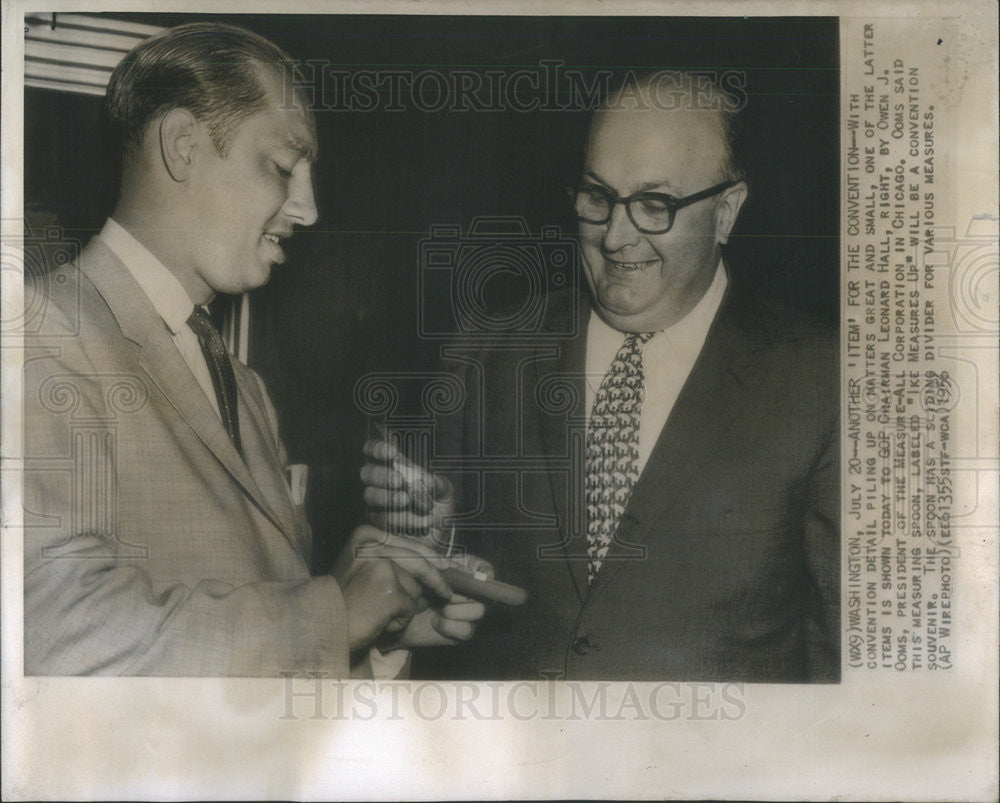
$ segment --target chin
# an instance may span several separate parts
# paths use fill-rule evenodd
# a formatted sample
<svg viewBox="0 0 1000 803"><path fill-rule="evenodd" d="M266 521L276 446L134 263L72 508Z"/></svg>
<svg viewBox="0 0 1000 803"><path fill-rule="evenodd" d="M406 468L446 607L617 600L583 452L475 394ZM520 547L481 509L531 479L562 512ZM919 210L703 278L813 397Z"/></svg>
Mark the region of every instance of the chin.
<svg viewBox="0 0 1000 803"><path fill-rule="evenodd" d="M229 295L240 295L244 293L249 292L263 286L269 281L270 275L269 272L260 276L248 277L244 280L227 286L216 288L216 292Z"/></svg>
<svg viewBox="0 0 1000 803"><path fill-rule="evenodd" d="M254 275L246 277L243 289L239 292L246 292L264 286L270 280L272 271L272 265L267 264L260 267Z"/></svg>
<svg viewBox="0 0 1000 803"><path fill-rule="evenodd" d="M629 291L622 292L620 287L607 287L599 296L601 306L610 313L619 316L628 316L637 314L642 311L642 305L636 302Z"/></svg>

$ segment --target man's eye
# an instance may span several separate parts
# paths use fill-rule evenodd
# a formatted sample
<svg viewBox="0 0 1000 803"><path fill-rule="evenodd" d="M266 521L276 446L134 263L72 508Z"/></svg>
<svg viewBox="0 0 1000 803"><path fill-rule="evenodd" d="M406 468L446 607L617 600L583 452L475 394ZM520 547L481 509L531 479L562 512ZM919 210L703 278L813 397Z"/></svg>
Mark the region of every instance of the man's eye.
<svg viewBox="0 0 1000 803"><path fill-rule="evenodd" d="M578 192L578 196L580 200L591 206L604 206L608 205L608 200L606 194L596 187L581 187Z"/></svg>
<svg viewBox="0 0 1000 803"><path fill-rule="evenodd" d="M651 215L661 215L669 212L669 206L661 199L654 197L646 196L639 199L642 211Z"/></svg>
<svg viewBox="0 0 1000 803"><path fill-rule="evenodd" d="M283 167L279 164L275 162L275 168L278 174L283 178L290 178L292 174L292 171Z"/></svg>

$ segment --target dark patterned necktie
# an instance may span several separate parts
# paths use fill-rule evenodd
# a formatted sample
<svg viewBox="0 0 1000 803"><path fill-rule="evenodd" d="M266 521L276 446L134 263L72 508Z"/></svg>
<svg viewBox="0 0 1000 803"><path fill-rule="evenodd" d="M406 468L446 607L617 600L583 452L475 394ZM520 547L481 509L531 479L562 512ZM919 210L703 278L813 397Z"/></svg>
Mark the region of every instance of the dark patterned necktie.
<svg viewBox="0 0 1000 803"><path fill-rule="evenodd" d="M198 337L201 348L206 360L212 380L222 421L238 452L242 453L238 416L237 390L234 372L227 348L221 336L206 313L196 306L187 322Z"/></svg>
<svg viewBox="0 0 1000 803"><path fill-rule="evenodd" d="M633 486L638 478L638 453L640 414L644 394L641 346L655 333L627 333L623 344L617 353L595 396L587 433L587 466L586 491L588 514L588 585L592 583L601 567L613 539Z"/></svg>

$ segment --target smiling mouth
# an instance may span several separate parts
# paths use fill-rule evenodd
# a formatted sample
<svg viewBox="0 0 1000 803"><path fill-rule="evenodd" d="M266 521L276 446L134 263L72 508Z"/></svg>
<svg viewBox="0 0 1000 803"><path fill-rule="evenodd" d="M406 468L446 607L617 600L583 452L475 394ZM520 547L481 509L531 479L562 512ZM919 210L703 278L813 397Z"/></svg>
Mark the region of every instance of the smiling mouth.
<svg viewBox="0 0 1000 803"><path fill-rule="evenodd" d="M641 270L659 262L657 259L633 262L628 262L606 259L605 262L612 270L627 272L632 272Z"/></svg>
<svg viewBox="0 0 1000 803"><path fill-rule="evenodd" d="M274 252L268 257L268 261L274 264L280 264L284 263L286 256L282 247L283 241L291 234L287 234L268 232L264 232L261 238L274 247Z"/></svg>

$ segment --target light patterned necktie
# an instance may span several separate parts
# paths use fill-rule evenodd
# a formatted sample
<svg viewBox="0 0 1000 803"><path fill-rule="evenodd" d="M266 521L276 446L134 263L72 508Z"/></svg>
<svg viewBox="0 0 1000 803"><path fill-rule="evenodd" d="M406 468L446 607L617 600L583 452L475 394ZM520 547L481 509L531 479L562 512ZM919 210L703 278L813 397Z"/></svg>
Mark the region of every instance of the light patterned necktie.
<svg viewBox="0 0 1000 803"><path fill-rule="evenodd" d="M640 414L644 394L641 346L655 333L627 333L623 344L617 353L595 396L587 433L587 463L586 492L588 515L588 585L592 584L607 554L633 487L638 477L638 453Z"/></svg>
<svg viewBox="0 0 1000 803"><path fill-rule="evenodd" d="M238 414L238 395L234 372L228 351L222 338L207 314L196 306L187 323L197 336L209 369L215 391L220 414L224 425L238 452L242 453Z"/></svg>

